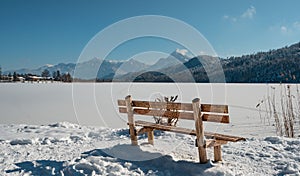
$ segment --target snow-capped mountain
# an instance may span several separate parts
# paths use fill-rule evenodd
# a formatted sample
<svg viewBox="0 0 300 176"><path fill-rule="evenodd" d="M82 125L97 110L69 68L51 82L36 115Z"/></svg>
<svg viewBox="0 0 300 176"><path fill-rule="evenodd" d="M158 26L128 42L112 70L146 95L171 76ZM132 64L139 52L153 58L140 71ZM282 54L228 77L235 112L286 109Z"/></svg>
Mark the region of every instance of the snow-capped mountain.
<svg viewBox="0 0 300 176"><path fill-rule="evenodd" d="M167 58L162 58L158 60L155 64L148 68L150 69L147 70L157 70L169 67L174 66L181 63L187 62L190 58L186 49L176 49L175 51L170 54Z"/></svg>
<svg viewBox="0 0 300 176"><path fill-rule="evenodd" d="M105 60L97 58L92 59L86 62L80 63L77 64L75 72L75 76L76 78L85 79L95 79L97 76L97 79L111 79L116 75L126 74L132 72L137 72L147 68L150 65L147 65L138 61L132 59L127 61L126 61Z"/></svg>
<svg viewBox="0 0 300 176"><path fill-rule="evenodd" d="M88 61L75 64L76 63L71 63L67 64L63 63L60 63L56 65L47 64L36 69L27 69L27 68L16 70L9 70L4 72L4 74L7 74L15 72L19 74L27 74L29 73L39 75L46 69L51 73L52 73L58 70L62 73L69 73L77 78L84 79L94 79L96 78L101 79L105 79L112 78L116 73L117 75L126 74L132 72L137 72L145 69L149 67L149 65L140 62L132 59L127 61L104 60L98 58L94 58Z"/></svg>
<svg viewBox="0 0 300 176"><path fill-rule="evenodd" d="M9 70L4 72L4 74L7 74L15 72L19 74L27 74L29 73L39 75L46 69L52 74L58 70L62 73L70 73L73 77L81 79L91 80L96 78L100 80L110 80L117 76L125 75L130 73L134 73L142 71L154 71L170 67L187 62L190 58L188 55L188 51L184 49L177 49L166 58L159 59L156 63L152 65L148 65L139 61L133 59L125 61L111 60L105 60L98 58L94 58L90 60L84 62L76 63L70 63L66 64L64 63L60 63L56 65L47 64L38 68L34 69L30 69L26 68L17 70Z"/></svg>

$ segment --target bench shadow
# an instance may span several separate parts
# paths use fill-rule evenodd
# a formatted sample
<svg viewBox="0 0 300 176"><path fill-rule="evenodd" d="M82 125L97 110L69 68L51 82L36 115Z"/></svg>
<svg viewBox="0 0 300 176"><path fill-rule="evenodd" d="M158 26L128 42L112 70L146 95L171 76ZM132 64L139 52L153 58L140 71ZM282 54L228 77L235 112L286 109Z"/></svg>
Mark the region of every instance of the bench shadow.
<svg viewBox="0 0 300 176"><path fill-rule="evenodd" d="M207 169L214 167L212 163L209 162L205 164L200 164L196 162L183 160L175 160L169 155L163 155L160 153L144 151L138 146L133 146L129 144L119 144L121 145L116 145L111 148L101 149L96 149L82 153L84 158L91 156L97 157L98 156L116 158L116 162L117 162L124 166L129 162L133 164L134 168L130 168L133 169L140 168L146 175L150 170L155 171L157 175L176 175L180 176L185 175L207 175Z"/></svg>

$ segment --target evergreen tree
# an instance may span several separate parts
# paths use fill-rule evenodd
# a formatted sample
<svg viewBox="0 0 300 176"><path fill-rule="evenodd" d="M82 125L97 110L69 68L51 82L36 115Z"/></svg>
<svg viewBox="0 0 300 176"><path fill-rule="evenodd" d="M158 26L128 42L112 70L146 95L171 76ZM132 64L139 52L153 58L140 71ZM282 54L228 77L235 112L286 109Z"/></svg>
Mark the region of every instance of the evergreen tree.
<svg viewBox="0 0 300 176"><path fill-rule="evenodd" d="M61 81L61 77L60 72L58 69L56 72L56 77L54 77L54 80L57 81Z"/></svg>
<svg viewBox="0 0 300 176"><path fill-rule="evenodd" d="M52 73L52 77L54 80L57 76L56 71L53 71Z"/></svg>
<svg viewBox="0 0 300 176"><path fill-rule="evenodd" d="M18 76L16 72L14 72L13 75L13 80L14 82L18 81Z"/></svg>
<svg viewBox="0 0 300 176"><path fill-rule="evenodd" d="M65 73L67 74L63 74L61 77L61 80L64 82L72 82L72 75L71 77L70 73Z"/></svg>
<svg viewBox="0 0 300 176"><path fill-rule="evenodd" d="M2 69L0 65L0 80L2 80Z"/></svg>
<svg viewBox="0 0 300 176"><path fill-rule="evenodd" d="M49 70L45 69L42 73L41 76L44 77L50 77L50 73Z"/></svg>

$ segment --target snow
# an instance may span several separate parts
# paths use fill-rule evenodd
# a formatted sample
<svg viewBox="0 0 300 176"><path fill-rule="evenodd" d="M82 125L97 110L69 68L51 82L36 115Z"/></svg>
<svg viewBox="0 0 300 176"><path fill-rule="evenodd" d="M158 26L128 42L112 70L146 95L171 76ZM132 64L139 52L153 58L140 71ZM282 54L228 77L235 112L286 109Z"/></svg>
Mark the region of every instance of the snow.
<svg viewBox="0 0 300 176"><path fill-rule="evenodd" d="M194 144L195 139L191 136L165 132L156 132L154 146L147 143L147 139L145 135L139 137L140 146L131 146L128 133L128 129L114 129L108 128L83 126L66 122L44 125L26 125L22 124L6 125L0 125L1 132L0 145L0 169L1 175L103 175L300 175L300 138L292 139L274 136L259 138L247 138L247 141L227 144L222 146L223 157L223 161L218 163L211 162L201 165L197 162L198 158L197 149ZM208 149L208 157L212 159L213 155L212 149Z"/></svg>
<svg viewBox="0 0 300 176"><path fill-rule="evenodd" d="M140 84L124 83L92 84L88 83L64 84L58 83L20 84L0 84L0 105L1 109L0 124L0 175L300 175L300 135L293 139L282 137L277 137L272 123L260 118L255 105L268 93L267 85L259 84L252 85L244 84L229 84L225 86L221 84ZM199 165L197 149L195 145L195 137L187 135L155 131L154 146L148 144L146 135L139 136L139 146L131 146L126 121L126 114L118 114L116 101L129 94L135 99L152 100L159 95L179 95L178 101L189 102L196 97L201 97L201 102L211 102L219 104L229 104L229 108L231 123L224 125L209 123L205 123L205 130L215 132L246 137L246 141L231 143L222 146L222 153L223 161L218 163L210 161L206 164ZM213 150L208 148L208 158L213 160ZM179 125L190 127L194 124L184 123L180 121ZM271 85L277 88L281 85Z"/></svg>
<svg viewBox="0 0 300 176"><path fill-rule="evenodd" d="M176 49L176 52L184 56L188 53L188 50L184 49Z"/></svg>
<svg viewBox="0 0 300 176"><path fill-rule="evenodd" d="M126 128L126 116L118 114L117 99L123 99L126 95L131 94L133 99L148 100L153 101L158 94L169 96L179 95L177 101L186 102L191 102L193 98L200 97L202 102L221 104L228 104L229 108L231 125L219 125L215 126L210 124L206 127L211 128L215 131L231 134L236 134L248 137L261 137L275 134L274 128L270 125L264 123L255 107L260 100L267 94L267 85L263 84L256 84L252 85L246 84L204 84L182 83L145 83L101 83L97 84L89 83L76 83L72 84L54 83L39 83L33 84L29 83L19 84L0 84L0 105L1 109L0 124L29 124L36 125L47 124L65 121L90 126L99 126L113 128Z"/></svg>

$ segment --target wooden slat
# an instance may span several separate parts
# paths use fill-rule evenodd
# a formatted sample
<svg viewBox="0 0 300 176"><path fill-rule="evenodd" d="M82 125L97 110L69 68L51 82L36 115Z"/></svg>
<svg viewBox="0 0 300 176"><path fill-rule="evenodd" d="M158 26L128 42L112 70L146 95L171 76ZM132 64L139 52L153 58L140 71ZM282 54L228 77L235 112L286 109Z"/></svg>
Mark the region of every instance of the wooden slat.
<svg viewBox="0 0 300 176"><path fill-rule="evenodd" d="M222 140L216 140L215 144L213 145L216 146L226 144L228 143L228 141ZM232 141L231 140L231 142L232 142Z"/></svg>
<svg viewBox="0 0 300 176"><path fill-rule="evenodd" d="M160 116L170 118L176 118L190 120L194 120L193 113L191 112L179 112L165 111L155 110L145 109L133 108L134 114L140 115L151 116ZM228 115L212 114L203 114L202 119L204 121L214 122L225 123L229 123L229 117ZM126 108L122 107L119 107L119 112L122 113L127 113L127 112Z"/></svg>
<svg viewBox="0 0 300 176"><path fill-rule="evenodd" d="M134 123L138 126L141 126L154 129L166 131L169 131L183 134L196 135L195 132L195 130L191 130L186 128L170 126L162 125L154 123L142 121L139 120Z"/></svg>
<svg viewBox="0 0 300 176"><path fill-rule="evenodd" d="M164 111L156 110L140 109L136 108L132 111L134 111L134 114L140 115L151 116L160 116L170 118L178 118L182 119L193 120L193 114L190 112L180 112ZM127 112L126 108L120 107L119 108L119 112L122 113L127 113Z"/></svg>
<svg viewBox="0 0 300 176"><path fill-rule="evenodd" d="M157 110L140 109L135 108L134 111L135 114L141 115L160 116L170 118L178 118L183 119L192 120L193 114L188 112L177 112L169 111L161 110L163 111Z"/></svg>
<svg viewBox="0 0 300 176"><path fill-rule="evenodd" d="M143 121L138 120L135 123L136 126L140 126L147 127L159 130L175 132L183 134L196 135L196 134L195 130L188 129L186 128L170 126L162 125L154 123ZM240 141L244 141L245 139L246 138L234 136L229 135L225 135L217 133L208 132L204 132L205 137L209 139L213 139L217 140L235 142ZM220 143L221 145L221 142Z"/></svg>
<svg viewBox="0 0 300 176"><path fill-rule="evenodd" d="M189 111L193 111L191 103L175 103L157 102L141 101L133 100L132 102L132 106L135 107L140 107L158 109L170 109L175 110L173 109L180 110ZM201 104L201 111L204 112L226 113L228 113L228 107L227 105L223 105L205 104ZM118 106L126 106L124 100L118 100Z"/></svg>
<svg viewBox="0 0 300 176"><path fill-rule="evenodd" d="M153 108L154 109L166 109L179 110L192 111L192 105L189 103L173 103L159 102L143 101L139 101L135 100L133 101L132 102L132 106L135 107ZM118 105L121 106L125 106L125 101L123 100L118 100Z"/></svg>
<svg viewBox="0 0 300 176"><path fill-rule="evenodd" d="M123 107L119 107L119 113L127 113L127 109Z"/></svg>
<svg viewBox="0 0 300 176"><path fill-rule="evenodd" d="M223 113L228 113L228 105L221 105L205 104L201 104L201 112L208 112Z"/></svg>
<svg viewBox="0 0 300 176"><path fill-rule="evenodd" d="M219 146L225 144L229 143L227 142L229 141L220 140L210 139L206 139L206 148L214 147L215 146Z"/></svg>
<svg viewBox="0 0 300 176"><path fill-rule="evenodd" d="M127 106L125 104L125 100L117 100L118 104L118 106Z"/></svg>
<svg viewBox="0 0 300 176"><path fill-rule="evenodd" d="M213 138L219 140L229 141L234 142L241 141L245 141L246 139L242 137L227 135L216 133L209 132L205 132L206 139L207 138Z"/></svg>
<svg viewBox="0 0 300 176"><path fill-rule="evenodd" d="M229 116L227 115L211 114L203 114L202 119L204 121L214 122L223 123L229 123Z"/></svg>

